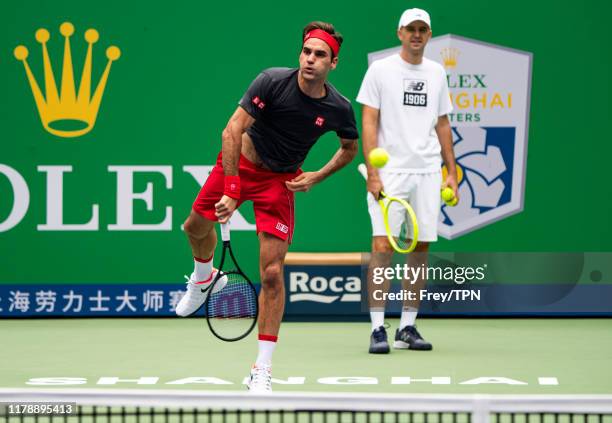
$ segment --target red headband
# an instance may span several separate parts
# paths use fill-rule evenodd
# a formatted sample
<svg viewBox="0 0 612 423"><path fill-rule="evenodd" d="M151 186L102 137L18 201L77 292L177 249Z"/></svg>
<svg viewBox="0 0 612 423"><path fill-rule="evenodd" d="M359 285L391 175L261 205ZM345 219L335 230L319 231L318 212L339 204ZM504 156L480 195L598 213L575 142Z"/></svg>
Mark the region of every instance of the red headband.
<svg viewBox="0 0 612 423"><path fill-rule="evenodd" d="M337 40L327 32L323 30L319 29L314 29L307 33L303 41L305 42L311 38L315 38L323 40L331 49L334 55L334 56L338 56L340 46Z"/></svg>

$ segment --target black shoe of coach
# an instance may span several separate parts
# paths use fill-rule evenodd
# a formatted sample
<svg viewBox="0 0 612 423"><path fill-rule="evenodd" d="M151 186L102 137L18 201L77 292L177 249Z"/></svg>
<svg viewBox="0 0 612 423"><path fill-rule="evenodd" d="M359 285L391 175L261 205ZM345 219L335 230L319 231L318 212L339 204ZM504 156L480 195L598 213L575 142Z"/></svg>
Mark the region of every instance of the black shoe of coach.
<svg viewBox="0 0 612 423"><path fill-rule="evenodd" d="M386 331L384 327L380 326L372 332L371 336L370 341L369 353L374 354L387 354L390 350Z"/></svg>
<svg viewBox="0 0 612 423"><path fill-rule="evenodd" d="M399 349L422 350L427 351L432 350L432 346L430 343L423 339L419 332L417 331L416 326L407 326L400 330L398 328L395 335L394 348Z"/></svg>

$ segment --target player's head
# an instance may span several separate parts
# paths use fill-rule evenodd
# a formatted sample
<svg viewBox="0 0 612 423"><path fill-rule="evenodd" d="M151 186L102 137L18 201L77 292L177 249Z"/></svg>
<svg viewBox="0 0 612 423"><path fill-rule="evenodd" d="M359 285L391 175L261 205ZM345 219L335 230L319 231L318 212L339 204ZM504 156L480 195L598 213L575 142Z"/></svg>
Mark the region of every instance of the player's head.
<svg viewBox="0 0 612 423"><path fill-rule="evenodd" d="M335 69L338 61L338 55L343 39L342 35L336 31L333 25L325 22L315 21L305 26L302 36L303 44L299 59L300 67L300 72L303 78L307 80L325 80L330 70Z"/></svg>
<svg viewBox="0 0 612 423"><path fill-rule="evenodd" d="M427 43L431 37L431 22L429 14L425 10L414 8L404 11L400 18L397 33L403 48L413 53L422 54Z"/></svg>

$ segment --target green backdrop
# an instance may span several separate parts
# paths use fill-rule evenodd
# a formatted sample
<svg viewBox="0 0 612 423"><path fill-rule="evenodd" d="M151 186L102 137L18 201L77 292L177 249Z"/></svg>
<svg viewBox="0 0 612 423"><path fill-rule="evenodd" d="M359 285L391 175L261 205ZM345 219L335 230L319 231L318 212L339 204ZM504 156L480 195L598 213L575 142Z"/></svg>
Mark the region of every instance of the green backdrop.
<svg viewBox="0 0 612 423"><path fill-rule="evenodd" d="M407 7L423 7L431 13L434 36L450 33L534 53L533 76L525 203L525 211L451 241L441 240L434 246L437 251L611 251L612 235L609 169L612 146L609 140L611 61L609 51L611 7L606 2L524 1L493 3L486 1L400 1L368 2L312 0L308 2L265 1L152 3L109 0L92 4L75 1L8 2L0 5L0 79L2 98L0 105L0 163L19 171L30 189L30 208L18 226L0 234L0 283L77 282L179 282L192 266L190 250L180 227L199 188L193 177L182 170L185 165L212 165L220 148L220 133L246 87L261 69L274 66L297 66L302 26L312 20L331 21L345 37L338 68L331 76L332 83L353 102L367 65L366 53L398 45L394 31L400 14ZM42 84L42 62L39 45L34 39L35 30L44 27L52 33L49 47L58 79L63 48L58 26L68 20L77 28L72 44L76 76L80 75L85 49L82 33L88 28L98 29L101 38L94 48L94 82L98 81L106 61L103 52L110 44L120 47L122 58L114 62L94 130L78 139L59 138L43 130L22 64L13 57L13 48L23 43L30 51L29 63L38 80ZM365 202L364 186L352 164L308 193L297 195L295 240L289 251L368 251L370 228ZM173 231L116 232L106 228L116 220L116 174L108 171L108 165L170 165L173 169L173 188L168 191L160 174L137 175L134 190L140 192L150 180L154 185L154 210L147 211L142 201L134 204L137 223L159 223L167 205L173 208ZM72 165L73 171L64 175L64 220L68 223L85 223L91 216L91 204L100 204L100 230L93 232L40 232L35 227L45 222L46 175L36 170L39 165ZM234 232L233 237L239 257L251 275L257 274L258 243L254 232ZM339 146L334 133L320 139L304 166L305 171L320 168ZM6 219L14 201L8 179L0 174L0 223ZM253 223L252 211L247 203L242 213Z"/></svg>

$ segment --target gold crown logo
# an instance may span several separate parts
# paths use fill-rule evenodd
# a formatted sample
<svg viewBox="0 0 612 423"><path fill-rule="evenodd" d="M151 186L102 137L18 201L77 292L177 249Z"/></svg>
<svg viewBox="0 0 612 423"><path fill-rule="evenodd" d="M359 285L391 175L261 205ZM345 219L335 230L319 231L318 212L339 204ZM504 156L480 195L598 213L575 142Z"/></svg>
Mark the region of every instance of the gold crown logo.
<svg viewBox="0 0 612 423"><path fill-rule="evenodd" d="M92 96L91 91L92 56L93 45L99 40L99 33L93 29L89 29L84 33L84 38L88 45L86 56L82 72L78 95L76 91L71 52L70 39L74 32L74 27L69 21L60 25L60 32L65 38L63 63L60 94L58 91L47 47L50 35L46 29L38 29L35 34L35 38L42 46L45 88L44 97L27 61L29 53L27 48L22 45L17 46L14 51L15 58L23 62L26 74L35 100L43 126L49 133L62 137L77 137L88 133L94 126L112 63L120 57L121 51L115 46L111 46L106 50L107 64L100 80ZM78 123L79 129L60 129L67 125L74 126Z"/></svg>
<svg viewBox="0 0 612 423"><path fill-rule="evenodd" d="M459 50L455 48L445 48L441 51L440 55L441 54L443 60L443 64L445 68L455 68L457 64L457 58L459 55Z"/></svg>

